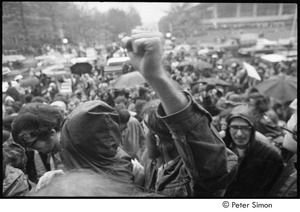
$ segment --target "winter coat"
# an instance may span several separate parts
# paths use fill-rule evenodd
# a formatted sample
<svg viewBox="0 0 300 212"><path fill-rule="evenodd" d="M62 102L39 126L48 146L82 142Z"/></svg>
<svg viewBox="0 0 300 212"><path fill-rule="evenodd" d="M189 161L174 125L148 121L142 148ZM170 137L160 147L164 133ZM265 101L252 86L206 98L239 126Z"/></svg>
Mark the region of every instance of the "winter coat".
<svg viewBox="0 0 300 212"><path fill-rule="evenodd" d="M297 197L297 169L298 169L296 165L297 163L297 155L295 154L288 162L279 178L271 191L268 196L271 197Z"/></svg>
<svg viewBox="0 0 300 212"><path fill-rule="evenodd" d="M3 191L2 195L5 197L12 197L19 196L23 196L27 195L31 187L25 174L19 169L13 167L9 165L8 164L5 168L5 175L3 181Z"/></svg>
<svg viewBox="0 0 300 212"><path fill-rule="evenodd" d="M242 105L234 108L228 117L227 121L228 126L233 118L238 117L243 119L247 121L252 126L252 130L250 140L244 156L239 159L238 169L237 174L235 178L228 188L225 194L225 197L265 197L268 193L278 178L284 167L283 161L281 156L273 145L255 139L255 127L253 119L253 115L248 106ZM228 148L234 150L234 144L229 131L229 128L227 128L226 133L224 140Z"/></svg>

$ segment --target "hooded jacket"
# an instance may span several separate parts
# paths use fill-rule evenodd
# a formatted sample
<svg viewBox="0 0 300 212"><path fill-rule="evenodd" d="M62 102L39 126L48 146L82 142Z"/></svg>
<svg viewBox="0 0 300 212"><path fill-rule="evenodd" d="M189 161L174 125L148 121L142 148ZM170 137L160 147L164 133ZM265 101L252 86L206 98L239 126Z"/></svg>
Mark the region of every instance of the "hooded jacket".
<svg viewBox="0 0 300 212"><path fill-rule="evenodd" d="M273 185L276 181L282 171L284 166L282 158L274 146L257 140L255 138L255 127L252 113L250 109L247 105L242 105L234 108L229 115L227 119L228 126L232 120L237 117L241 118L245 120L252 126L250 140L244 156L239 158L238 169L237 174L235 178L228 188L225 194L225 197L263 197L267 195ZM226 146L232 150L234 149L234 144L228 128L227 127L226 134L224 141Z"/></svg>
<svg viewBox="0 0 300 212"><path fill-rule="evenodd" d="M70 170L75 169L91 169L98 173L103 173L107 174L113 178L122 182L132 182L133 178L132 170L132 166L129 155L122 150L119 146L121 139L121 134L119 128L119 115L114 109L104 102L96 100L98 101L88 101L79 106L68 116L63 124L61 134L61 149L60 156L66 169Z"/></svg>

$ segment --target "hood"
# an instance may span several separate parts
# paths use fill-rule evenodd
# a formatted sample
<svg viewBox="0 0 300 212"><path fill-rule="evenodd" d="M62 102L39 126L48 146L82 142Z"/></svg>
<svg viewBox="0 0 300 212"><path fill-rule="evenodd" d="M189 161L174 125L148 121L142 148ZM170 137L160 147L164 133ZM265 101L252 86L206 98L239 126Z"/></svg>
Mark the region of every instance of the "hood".
<svg viewBox="0 0 300 212"><path fill-rule="evenodd" d="M121 134L119 128L119 115L114 109L104 102L98 100L96 101L89 101L82 104L75 109L66 119L63 125L61 133L61 144L62 150L60 153L64 166L68 169L79 169L83 168L92 169L99 173L103 172L128 178L132 178L130 158L123 154L119 147L121 140Z"/></svg>
<svg viewBox="0 0 300 212"><path fill-rule="evenodd" d="M234 118L241 118L248 122L252 128L251 136L250 139L250 143L252 143L255 138L255 130L254 119L254 115L250 108L249 109L248 105L241 105L234 107L228 116L226 121L228 126L233 119ZM229 128L227 128L226 131L226 135L224 138L224 142L225 142L227 147L229 147L232 141L231 134L230 136Z"/></svg>

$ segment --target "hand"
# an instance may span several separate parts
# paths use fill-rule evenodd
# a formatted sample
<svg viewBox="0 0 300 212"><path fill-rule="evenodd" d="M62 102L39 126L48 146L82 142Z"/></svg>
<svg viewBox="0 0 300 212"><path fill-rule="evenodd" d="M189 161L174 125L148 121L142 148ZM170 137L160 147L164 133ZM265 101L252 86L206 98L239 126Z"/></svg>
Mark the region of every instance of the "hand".
<svg viewBox="0 0 300 212"><path fill-rule="evenodd" d="M66 174L61 170L54 170L56 171L51 171L47 172L40 178L38 183L36 187L36 192L50 184L55 177L62 176Z"/></svg>
<svg viewBox="0 0 300 212"><path fill-rule="evenodd" d="M162 35L160 32L146 31L137 29L133 29L131 37L123 37L122 41L125 47L126 46L129 52L129 56L134 67L143 75L146 80L154 78L164 73L162 65L162 57L163 53L162 42L161 37L162 39ZM133 47L129 49L128 47ZM131 46L130 45L131 42Z"/></svg>

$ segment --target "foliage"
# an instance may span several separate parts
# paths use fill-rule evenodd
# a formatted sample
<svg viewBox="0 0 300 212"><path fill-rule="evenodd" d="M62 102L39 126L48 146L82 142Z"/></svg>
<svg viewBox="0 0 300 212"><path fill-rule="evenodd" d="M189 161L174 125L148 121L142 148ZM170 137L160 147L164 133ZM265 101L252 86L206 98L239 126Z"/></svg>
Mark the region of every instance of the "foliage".
<svg viewBox="0 0 300 212"><path fill-rule="evenodd" d="M139 14L133 7L127 12L116 9L110 9L107 13L102 13L95 9L90 9L86 7L77 5L72 2L3 2L3 9L7 8L3 21L4 28L11 27L20 27L20 35L28 38L26 33L29 31L33 31L37 28L45 27L45 19L50 20L51 31L54 36L52 42L62 42L60 41L63 31L63 36L68 38L68 40L74 43L83 43L88 44L95 43L108 43L118 40L118 33L126 32L128 33L134 27L141 25L141 19ZM46 40L40 37L41 45L45 42L51 43L50 39ZM7 32L4 36L8 36ZM16 21L18 24L14 24Z"/></svg>

